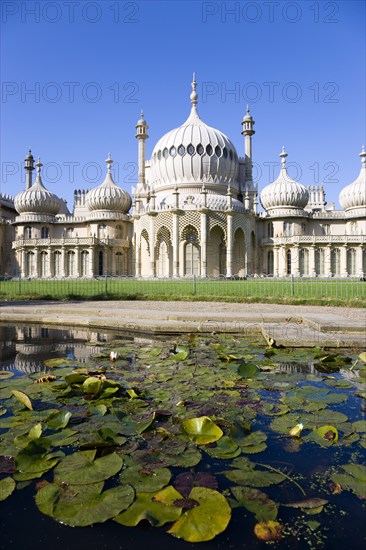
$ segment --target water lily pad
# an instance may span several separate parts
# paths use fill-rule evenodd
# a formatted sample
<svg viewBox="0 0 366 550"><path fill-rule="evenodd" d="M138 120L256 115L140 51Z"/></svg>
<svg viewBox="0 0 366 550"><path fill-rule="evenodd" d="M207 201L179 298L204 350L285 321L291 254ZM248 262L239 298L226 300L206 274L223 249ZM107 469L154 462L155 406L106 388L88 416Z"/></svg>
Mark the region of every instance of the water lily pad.
<svg viewBox="0 0 366 550"><path fill-rule="evenodd" d="M68 456L59 464L55 470L55 479L68 484L89 484L105 480L119 472L123 464L122 458L115 453L110 454L99 458L95 458L96 454L96 450L84 451L76 452Z"/></svg>
<svg viewBox="0 0 366 550"><path fill-rule="evenodd" d="M265 542L269 542L278 541L282 539L282 534L283 528L280 523L276 521L269 520L257 523L254 528L254 533L258 539Z"/></svg>
<svg viewBox="0 0 366 550"><path fill-rule="evenodd" d="M206 453L211 456L220 459L229 459L237 457L241 454L241 450L239 446L235 443L231 437L227 436L224 436L217 442L215 447L207 447L205 450Z"/></svg>
<svg viewBox="0 0 366 550"><path fill-rule="evenodd" d="M85 379L82 386L84 393L89 394L94 394L94 395L98 394L102 386L102 382L99 378L91 376Z"/></svg>
<svg viewBox="0 0 366 550"><path fill-rule="evenodd" d="M197 472L195 475L191 472L185 472L178 475L175 480L174 485L178 492L185 497L188 497L191 491L195 487L204 487L209 488L215 490L218 488L218 483L216 477L211 474L207 472Z"/></svg>
<svg viewBox="0 0 366 550"><path fill-rule="evenodd" d="M331 478L333 482L340 485L342 489L349 490L356 494L360 499L366 499L366 466L361 464L354 464L353 463L342 466L342 469L346 472L345 474L339 473L334 474Z"/></svg>
<svg viewBox="0 0 366 550"><path fill-rule="evenodd" d="M129 485L120 486L102 491L104 482L87 485L69 485L65 487L61 487L56 484L47 484L39 490L35 498L36 503L41 512L52 517L57 521L70 526L85 526L104 522L114 517L130 506L134 499L135 495L133 488Z"/></svg>
<svg viewBox="0 0 366 550"><path fill-rule="evenodd" d="M72 415L72 413L68 411L60 411L52 413L49 417L48 417L46 425L48 429L53 430L58 430L66 427Z"/></svg>
<svg viewBox="0 0 366 550"><path fill-rule="evenodd" d="M146 466L136 465L128 467L122 471L119 478L122 483L130 483L137 492L154 492L168 485L172 474L168 468L156 468L154 469Z"/></svg>
<svg viewBox="0 0 366 550"><path fill-rule="evenodd" d="M32 410L33 408L32 403L28 395L25 393L21 391L17 390L12 390L11 392L18 401L24 405L27 409Z"/></svg>
<svg viewBox="0 0 366 550"><path fill-rule="evenodd" d="M155 494L159 495L159 492L155 493L136 493L136 499L127 510L117 515L113 520L125 526L137 526L142 520L146 520L153 526L160 526L178 519L182 512L182 508L169 503L168 505L155 499Z"/></svg>
<svg viewBox="0 0 366 550"><path fill-rule="evenodd" d="M19 481L23 481L40 477L46 472L55 466L64 455L60 452L48 453L46 451L48 447L48 442L39 439L30 441L27 446L18 453L15 460L16 468L15 479Z"/></svg>
<svg viewBox="0 0 366 550"><path fill-rule="evenodd" d="M265 494L257 489L248 487L232 487L231 491L235 499L234 506L236 507L240 506L244 507L251 512L255 514L257 521L273 520L276 519L278 511L276 503Z"/></svg>
<svg viewBox="0 0 366 550"><path fill-rule="evenodd" d="M269 486L273 484L278 484L284 481L285 476L279 473L256 470L246 469L233 469L225 472L225 476L231 481L236 483L240 485L244 485L252 487L265 487Z"/></svg>
<svg viewBox="0 0 366 550"><path fill-rule="evenodd" d="M2 501L8 498L13 492L16 486L16 484L13 478L9 476L1 480L0 481L0 501Z"/></svg>
<svg viewBox="0 0 366 550"><path fill-rule="evenodd" d="M332 444L338 441L338 431L335 427L330 425L326 425L318 428L315 431L318 436L327 443Z"/></svg>
<svg viewBox="0 0 366 550"><path fill-rule="evenodd" d="M52 358L54 359L50 359L44 360L45 367L46 366L50 368L51 368L69 365L74 365L78 362L76 360L65 358Z"/></svg>
<svg viewBox="0 0 366 550"><path fill-rule="evenodd" d="M189 439L195 443L199 445L207 444L218 441L223 435L223 431L207 416L202 417L194 418L182 421L182 426Z"/></svg>
<svg viewBox="0 0 366 550"><path fill-rule="evenodd" d="M252 433L245 437L240 445L243 452L250 454L258 453L264 451L267 447L265 442L267 439L267 435L263 432L258 430L258 431Z"/></svg>
<svg viewBox="0 0 366 550"><path fill-rule="evenodd" d="M237 371L239 376L242 377L246 378L250 378L256 375L259 371L258 367L254 364L248 363L244 363L239 366Z"/></svg>
<svg viewBox="0 0 366 550"><path fill-rule="evenodd" d="M167 532L188 542L202 542L211 540L226 529L231 517L231 509L225 497L217 491L203 487L194 487L188 497L198 502L198 506L188 510L178 519Z"/></svg>

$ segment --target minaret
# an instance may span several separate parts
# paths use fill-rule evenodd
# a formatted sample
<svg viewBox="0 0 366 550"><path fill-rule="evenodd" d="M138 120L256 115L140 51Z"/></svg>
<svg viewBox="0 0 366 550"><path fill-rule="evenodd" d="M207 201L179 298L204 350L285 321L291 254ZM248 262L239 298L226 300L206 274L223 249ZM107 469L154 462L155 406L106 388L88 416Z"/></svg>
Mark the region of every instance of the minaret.
<svg viewBox="0 0 366 550"><path fill-rule="evenodd" d="M24 167L26 171L26 190L28 190L32 185L32 172L34 169L34 158L31 152L31 149L29 149L28 153L25 159L25 167Z"/></svg>
<svg viewBox="0 0 366 550"><path fill-rule="evenodd" d="M135 136L138 140L138 179L137 190L141 192L142 191L146 191L145 162L146 156L146 147L145 140L149 137L147 133L148 126L145 120L143 111L141 111L141 117L138 121L135 127L137 132Z"/></svg>
<svg viewBox="0 0 366 550"><path fill-rule="evenodd" d="M243 129L241 133L244 135L245 144L245 153L246 175L246 181L252 181L252 135L256 133L253 128L255 122L250 114L250 110L247 104L246 114L243 119L242 123Z"/></svg>
<svg viewBox="0 0 366 550"><path fill-rule="evenodd" d="M40 158L39 156L37 162L35 166L37 167L37 173L35 183L39 183L42 185L43 185L41 175L41 169L43 165L40 160Z"/></svg>

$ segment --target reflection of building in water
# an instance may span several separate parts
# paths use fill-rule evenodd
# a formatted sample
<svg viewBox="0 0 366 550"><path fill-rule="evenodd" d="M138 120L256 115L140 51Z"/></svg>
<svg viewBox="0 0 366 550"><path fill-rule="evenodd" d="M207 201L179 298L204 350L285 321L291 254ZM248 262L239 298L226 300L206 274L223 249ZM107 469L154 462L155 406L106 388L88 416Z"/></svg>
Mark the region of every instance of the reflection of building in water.
<svg viewBox="0 0 366 550"><path fill-rule="evenodd" d="M47 370L44 364L45 359L63 357L87 364L91 355L101 352L99 345L86 345L86 342L107 342L115 338L116 335L85 330L70 330L52 329L37 325L15 327L0 327L1 346L0 351L0 362L2 370L16 370L25 374L30 374Z"/></svg>
<svg viewBox="0 0 366 550"><path fill-rule="evenodd" d="M275 372L285 372L291 374L301 373L319 375L320 373L315 369L314 363L310 362L304 362L300 363L294 362L290 362L286 363L282 363L277 367L275 368Z"/></svg>

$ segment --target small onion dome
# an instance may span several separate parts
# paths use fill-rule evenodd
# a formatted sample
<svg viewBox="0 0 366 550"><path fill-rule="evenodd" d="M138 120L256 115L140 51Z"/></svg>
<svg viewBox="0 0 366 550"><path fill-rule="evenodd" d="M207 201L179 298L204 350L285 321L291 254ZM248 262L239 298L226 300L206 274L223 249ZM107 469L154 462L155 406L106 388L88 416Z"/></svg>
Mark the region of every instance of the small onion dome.
<svg viewBox="0 0 366 550"><path fill-rule="evenodd" d="M55 215L59 213L60 207L60 199L54 194L46 189L42 183L41 174L41 167L43 166L39 158L36 167L37 165L37 176L33 185L28 189L19 193L15 198L14 202L15 208L19 214L28 213Z"/></svg>
<svg viewBox="0 0 366 550"><path fill-rule="evenodd" d="M102 184L88 192L86 196L86 203L90 211L109 211L127 213L131 206L132 200L129 194L114 183L111 172L111 164L113 163L109 153L107 161L108 169L105 179Z"/></svg>
<svg viewBox="0 0 366 550"><path fill-rule="evenodd" d="M307 205L309 198L309 193L305 186L291 179L287 173L286 158L288 156L283 147L281 154L280 154L282 165L280 173L276 180L264 188L260 195L260 200L262 205L265 210L271 210L279 208L284 209L302 209Z"/></svg>
<svg viewBox="0 0 366 550"><path fill-rule="evenodd" d="M361 169L359 174L355 181L341 190L339 197L339 201L342 207L347 211L353 209L366 207L366 153L363 145L362 151L359 155L361 158Z"/></svg>

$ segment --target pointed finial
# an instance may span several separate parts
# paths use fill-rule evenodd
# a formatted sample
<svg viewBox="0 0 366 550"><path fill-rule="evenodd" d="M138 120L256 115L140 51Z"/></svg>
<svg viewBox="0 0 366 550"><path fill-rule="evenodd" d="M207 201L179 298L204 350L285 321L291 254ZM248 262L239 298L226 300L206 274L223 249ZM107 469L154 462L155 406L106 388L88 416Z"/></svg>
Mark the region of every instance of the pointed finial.
<svg viewBox="0 0 366 550"><path fill-rule="evenodd" d="M111 172L111 166L113 162L112 158L111 160L111 155L112 154L108 153L108 157L105 162L107 163L108 171L109 175Z"/></svg>
<svg viewBox="0 0 366 550"><path fill-rule="evenodd" d="M193 77L191 85L192 89L192 91L190 95L191 103L192 105L196 105L198 101L198 95L196 91L197 81L196 83L195 73L193 73Z"/></svg>
<svg viewBox="0 0 366 550"><path fill-rule="evenodd" d="M140 115L143 120L144 118L144 112L141 108L141 115Z"/></svg>
<svg viewBox="0 0 366 550"><path fill-rule="evenodd" d="M40 160L40 158L39 156L36 164L37 170L37 175L40 176L41 174L41 168L43 165Z"/></svg>
<svg viewBox="0 0 366 550"><path fill-rule="evenodd" d="M362 149L362 150L360 154L359 155L361 158L361 162L364 167L366 167L366 156L365 147L363 144Z"/></svg>
<svg viewBox="0 0 366 550"><path fill-rule="evenodd" d="M279 156L281 157L282 166L285 167L286 163L286 158L288 155L285 150L285 146L282 146L282 151Z"/></svg>
<svg viewBox="0 0 366 550"><path fill-rule="evenodd" d="M246 112L248 115L250 113L250 109L248 104L247 103Z"/></svg>

